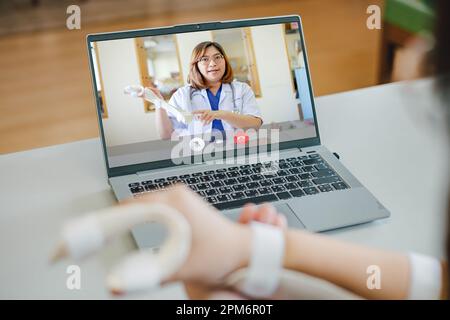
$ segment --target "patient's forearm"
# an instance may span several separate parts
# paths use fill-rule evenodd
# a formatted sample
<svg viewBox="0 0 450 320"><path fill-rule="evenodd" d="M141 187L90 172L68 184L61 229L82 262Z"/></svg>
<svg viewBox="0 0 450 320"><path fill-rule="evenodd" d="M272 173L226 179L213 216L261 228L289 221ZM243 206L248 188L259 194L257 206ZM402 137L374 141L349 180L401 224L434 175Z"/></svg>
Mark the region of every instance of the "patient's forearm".
<svg viewBox="0 0 450 320"><path fill-rule="evenodd" d="M262 122L263 121L259 118L254 116L248 115L243 115L235 113L229 112L224 112L223 117L222 115L221 119L226 121L232 125L234 127L242 129L247 129L252 128L257 129L261 126Z"/></svg>
<svg viewBox="0 0 450 320"><path fill-rule="evenodd" d="M408 256L402 254L368 248L343 242L320 235L295 231L286 231L286 250L284 264L285 268L298 271L326 280L350 291L362 297L372 299L403 299L407 297L409 288L409 276L410 272ZM367 274L367 268L372 265L380 267L381 289L368 289L367 280L373 273Z"/></svg>

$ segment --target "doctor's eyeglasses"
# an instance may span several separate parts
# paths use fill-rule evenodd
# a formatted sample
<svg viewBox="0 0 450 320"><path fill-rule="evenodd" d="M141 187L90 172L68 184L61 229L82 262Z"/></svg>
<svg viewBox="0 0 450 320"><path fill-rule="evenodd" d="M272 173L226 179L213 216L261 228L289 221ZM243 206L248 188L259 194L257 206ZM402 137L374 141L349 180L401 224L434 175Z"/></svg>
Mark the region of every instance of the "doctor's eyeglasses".
<svg viewBox="0 0 450 320"><path fill-rule="evenodd" d="M211 57L205 56L202 57L197 61L203 65L208 65L210 62L212 58L216 64L220 63L224 58L225 57L221 54L216 54Z"/></svg>

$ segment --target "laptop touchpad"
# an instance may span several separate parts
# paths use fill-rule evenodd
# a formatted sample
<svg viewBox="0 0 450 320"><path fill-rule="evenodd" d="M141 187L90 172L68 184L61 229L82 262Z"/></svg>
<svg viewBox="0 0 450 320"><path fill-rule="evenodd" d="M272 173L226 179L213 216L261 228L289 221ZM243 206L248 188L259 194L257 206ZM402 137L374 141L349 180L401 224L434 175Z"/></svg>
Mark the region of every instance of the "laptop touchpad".
<svg viewBox="0 0 450 320"><path fill-rule="evenodd" d="M283 214L286 218L289 227L299 228L304 229L305 227L289 206L288 204L274 204L274 206L279 213ZM237 221L240 214L242 210L242 208L238 208L236 209L223 211L224 214L229 218L235 221Z"/></svg>

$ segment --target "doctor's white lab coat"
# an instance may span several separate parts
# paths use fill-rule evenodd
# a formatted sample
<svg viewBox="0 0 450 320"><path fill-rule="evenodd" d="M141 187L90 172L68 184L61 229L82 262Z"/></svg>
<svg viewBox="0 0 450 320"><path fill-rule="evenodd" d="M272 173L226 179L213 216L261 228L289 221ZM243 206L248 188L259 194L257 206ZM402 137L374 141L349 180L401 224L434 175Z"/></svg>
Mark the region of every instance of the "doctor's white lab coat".
<svg viewBox="0 0 450 320"><path fill-rule="evenodd" d="M211 110L211 106L208 98L206 89L198 90L193 89L189 84L178 89L169 100L169 104L173 105L190 112L204 109ZM237 111L241 114L246 115L250 115L261 118L261 114L257 104L255 96L250 86L245 83L237 81L233 81L234 93L234 97ZM212 132L212 122L206 126L200 121L194 119L189 125L178 121L174 117L169 114L169 119L171 120L174 130L178 136L187 135L200 135L206 133ZM219 103L219 110L234 111L232 90L231 85L223 83ZM230 124L222 120L223 127L225 131L233 131L235 128Z"/></svg>

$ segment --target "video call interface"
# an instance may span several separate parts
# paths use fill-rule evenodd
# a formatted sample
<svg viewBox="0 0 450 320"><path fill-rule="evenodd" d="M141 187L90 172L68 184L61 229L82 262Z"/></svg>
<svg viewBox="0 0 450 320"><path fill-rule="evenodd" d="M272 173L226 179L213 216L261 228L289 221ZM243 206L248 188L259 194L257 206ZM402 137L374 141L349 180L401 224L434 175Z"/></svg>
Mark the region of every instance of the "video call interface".
<svg viewBox="0 0 450 320"><path fill-rule="evenodd" d="M299 27L297 23L286 23L172 34L90 42L90 46L97 96L97 104L101 119L109 166L116 167L170 159L173 146L187 142L194 151L193 139L222 148L248 143L263 132L265 137L277 130L279 142L316 137L312 102Z"/></svg>

